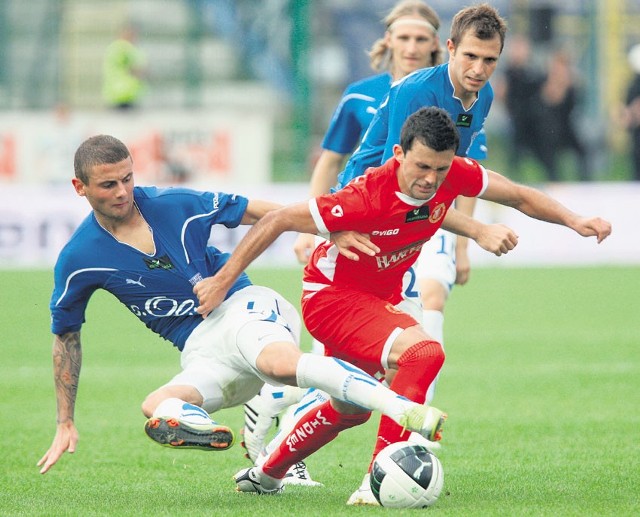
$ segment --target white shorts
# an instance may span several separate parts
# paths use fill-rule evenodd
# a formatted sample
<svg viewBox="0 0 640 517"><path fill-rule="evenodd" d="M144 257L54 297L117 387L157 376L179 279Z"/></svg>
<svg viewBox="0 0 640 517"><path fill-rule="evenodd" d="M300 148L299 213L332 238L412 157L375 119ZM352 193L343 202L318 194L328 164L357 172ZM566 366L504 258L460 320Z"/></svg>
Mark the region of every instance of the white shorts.
<svg viewBox="0 0 640 517"><path fill-rule="evenodd" d="M450 293L456 279L456 266L455 257L456 235L441 229L439 229L434 235L423 247L414 267L417 279L432 279L437 281Z"/></svg>
<svg viewBox="0 0 640 517"><path fill-rule="evenodd" d="M203 408L210 413L222 408L233 407L244 403L257 394L265 382L275 383L256 368L256 359L267 344L279 341L291 342L299 346L301 326L300 316L294 306L273 290L260 286L248 286L232 295L197 326L187 340L181 355L182 372L176 375L167 385L185 385L194 386L204 398Z"/></svg>

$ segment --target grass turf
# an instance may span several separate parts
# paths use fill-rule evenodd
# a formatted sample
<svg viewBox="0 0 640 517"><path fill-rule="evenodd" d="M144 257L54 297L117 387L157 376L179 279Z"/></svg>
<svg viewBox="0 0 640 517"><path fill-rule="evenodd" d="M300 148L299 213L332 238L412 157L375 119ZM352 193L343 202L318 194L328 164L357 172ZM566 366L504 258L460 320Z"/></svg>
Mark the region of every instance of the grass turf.
<svg viewBox="0 0 640 517"><path fill-rule="evenodd" d="M640 515L640 457L638 446L640 415L640 314L639 305L640 267L524 269L477 269L466 287L455 289L448 306L445 330L447 357L437 391L436 404L451 415L445 427L443 448L438 454L445 468L445 489L437 505L427 511L441 515L612 515ZM375 416L364 426L347 432L307 460L313 477L325 483L324 489L290 487L280 497L260 497L235 493L232 475L247 464L238 445L226 452L175 451L159 447L144 436L139 405L146 394L170 378L178 369L178 354L171 345L150 333L108 294L98 293L90 305L83 334L83 365L75 417L81 438L76 453L65 455L44 477L35 464L48 448L55 431L55 405L51 367L48 304L52 281L49 271L4 271L0 273L0 326L3 330L0 366L0 410L4 423L0 500L0 515L258 515L297 516L415 514L411 511L346 507L344 502L359 483L368 465L377 421ZM297 304L300 288L298 270L254 270L253 281L275 287ZM215 418L239 430L242 424L241 408L220 411Z"/></svg>

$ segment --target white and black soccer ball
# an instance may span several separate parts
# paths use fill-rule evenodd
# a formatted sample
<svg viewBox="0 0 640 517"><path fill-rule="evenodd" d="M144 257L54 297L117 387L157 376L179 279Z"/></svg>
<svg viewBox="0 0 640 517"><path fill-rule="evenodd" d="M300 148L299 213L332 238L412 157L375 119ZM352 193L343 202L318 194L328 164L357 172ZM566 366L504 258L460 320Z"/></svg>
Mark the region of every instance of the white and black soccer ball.
<svg viewBox="0 0 640 517"><path fill-rule="evenodd" d="M398 508L423 508L433 505L437 500L442 490L444 481L444 473L442 465L436 456L424 446L406 441L390 444L377 455L373 464L370 479L370 486L375 497L383 507Z"/></svg>

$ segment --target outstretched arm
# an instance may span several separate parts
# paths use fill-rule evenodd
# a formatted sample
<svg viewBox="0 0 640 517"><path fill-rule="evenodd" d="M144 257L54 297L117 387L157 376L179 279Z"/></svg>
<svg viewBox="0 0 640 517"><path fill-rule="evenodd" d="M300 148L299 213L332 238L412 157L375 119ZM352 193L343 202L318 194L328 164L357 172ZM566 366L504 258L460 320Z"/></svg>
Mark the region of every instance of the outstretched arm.
<svg viewBox="0 0 640 517"><path fill-rule="evenodd" d="M611 223L599 217L583 217L573 212L550 196L537 189L512 182L503 176L493 171L487 171L489 175L489 184L481 198L515 208L529 216L536 219L565 226L572 229L583 237L596 236L598 244L611 234Z"/></svg>
<svg viewBox="0 0 640 517"><path fill-rule="evenodd" d="M240 241L227 262L213 277L208 277L194 285L194 291L200 302L197 312L205 317L223 301L228 291L238 277L248 266L258 256L285 231L296 231L310 233L317 233L317 228L309 210L308 204L304 202L288 206L269 212L254 225Z"/></svg>
<svg viewBox="0 0 640 517"><path fill-rule="evenodd" d="M78 439L78 433L74 423L74 412L82 357L80 337L80 332L71 332L61 335L55 335L53 346L53 366L57 405L57 428L53 442L49 449L36 465L42 467L39 473L44 474L57 462L64 452L74 453Z"/></svg>

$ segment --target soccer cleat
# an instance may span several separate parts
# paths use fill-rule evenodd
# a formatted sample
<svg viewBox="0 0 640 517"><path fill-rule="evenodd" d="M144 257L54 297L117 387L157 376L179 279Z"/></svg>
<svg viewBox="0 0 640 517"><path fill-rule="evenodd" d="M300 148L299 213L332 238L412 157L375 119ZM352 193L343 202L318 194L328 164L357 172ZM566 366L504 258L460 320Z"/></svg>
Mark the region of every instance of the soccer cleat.
<svg viewBox="0 0 640 517"><path fill-rule="evenodd" d="M437 441L431 441L425 438L420 434L416 432L412 432L408 440L409 442L424 446L432 452L438 450L442 448L442 444Z"/></svg>
<svg viewBox="0 0 640 517"><path fill-rule="evenodd" d="M306 389L290 386L285 386L278 388L271 386L266 390L266 384L261 393L250 400L244 405L245 424L242 432L243 436L242 445L247 451L245 456L255 464L258 457L266 444L267 437L274 424L277 428L279 424L279 414L292 405L298 403L307 392Z"/></svg>
<svg viewBox="0 0 640 517"><path fill-rule="evenodd" d="M241 432L242 436L242 440L241 445L247 450L245 457L255 463L261 450L265 445L266 438L273 424L278 428L278 414L281 407L269 407L277 404L269 404L268 399L262 396L256 396L244 405L244 427Z"/></svg>
<svg viewBox="0 0 640 517"><path fill-rule="evenodd" d="M288 485L292 485L316 487L321 487L323 484L312 479L304 462L300 461L290 467L283 479L283 484Z"/></svg>
<svg viewBox="0 0 640 517"><path fill-rule="evenodd" d="M154 441L164 446L176 448L188 448L209 451L216 451L229 449L234 444L234 434L229 427L213 422L209 424L199 424L187 423L174 418L152 417L145 422L145 433Z"/></svg>
<svg viewBox="0 0 640 517"><path fill-rule="evenodd" d="M379 503L374 496L370 486L370 473L366 473L360 487L351 495L346 504L356 506L379 506Z"/></svg>
<svg viewBox="0 0 640 517"><path fill-rule="evenodd" d="M281 493L284 489L281 479L278 485L278 480L272 480L276 484L274 488L268 489L263 486L260 479L260 473L257 467L250 467L239 471L234 477L236 484L236 491L240 492L253 493L260 495L275 495Z"/></svg>
<svg viewBox="0 0 640 517"><path fill-rule="evenodd" d="M254 406L250 406L247 404L244 405L244 426L240 432L242 435L242 440L239 444L246 449L245 457L251 460L252 463L255 463L265 443L267 436L274 422L277 427L278 423L278 417L274 417L262 415L255 411Z"/></svg>
<svg viewBox="0 0 640 517"><path fill-rule="evenodd" d="M439 441L442 436L442 427L447 417L446 413L432 406L416 405L411 408L402 415L399 423L405 429L418 433L428 440L435 442Z"/></svg>

